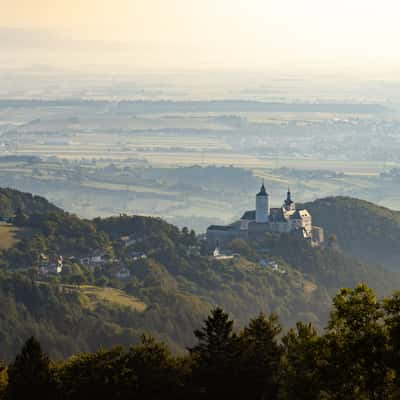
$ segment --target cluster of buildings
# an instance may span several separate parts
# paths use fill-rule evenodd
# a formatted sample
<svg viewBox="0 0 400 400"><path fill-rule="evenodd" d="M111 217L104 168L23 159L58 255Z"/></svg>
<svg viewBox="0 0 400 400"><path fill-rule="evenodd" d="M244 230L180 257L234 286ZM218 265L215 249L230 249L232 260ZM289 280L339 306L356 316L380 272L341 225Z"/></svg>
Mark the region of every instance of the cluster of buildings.
<svg viewBox="0 0 400 400"><path fill-rule="evenodd" d="M241 219L228 225L212 225L207 230L207 240L210 246L217 247L222 244L238 238L246 240L262 240L266 233L286 234L290 234L298 235L316 246L322 244L324 240L323 228L312 225L312 217L308 210L304 209L297 209L295 202L292 199L290 189L288 189L286 197L281 207L275 208L270 208L270 196L267 192L263 181L261 188L255 198L255 210L248 210L242 215Z"/></svg>
<svg viewBox="0 0 400 400"><path fill-rule="evenodd" d="M55 259L51 259L46 255L42 253L41 255L40 253L40 258L39 273L42 275L54 274L57 275L61 273L63 269L63 257L59 256Z"/></svg>
<svg viewBox="0 0 400 400"><path fill-rule="evenodd" d="M92 271L93 272L96 268L100 268L106 266L113 276L122 280L128 279L132 276L130 270L124 266L120 259L111 258L108 253L102 250L96 250L90 254L79 258L72 256L67 259L67 264L76 262ZM41 275L58 275L63 271L64 261L62 256L52 258L44 254L40 254L40 260L39 271ZM142 252L132 251L128 253L128 258L133 261L145 260L148 256Z"/></svg>
<svg viewBox="0 0 400 400"><path fill-rule="evenodd" d="M111 258L107 252L100 250L79 259L79 264L86 266L89 270L94 271L96 267L101 267L107 265L111 273L118 279L124 280L131 278L131 273L129 269L124 266L121 260L115 258ZM130 251L127 255L130 260L135 261L143 260L147 258L146 254L142 252Z"/></svg>

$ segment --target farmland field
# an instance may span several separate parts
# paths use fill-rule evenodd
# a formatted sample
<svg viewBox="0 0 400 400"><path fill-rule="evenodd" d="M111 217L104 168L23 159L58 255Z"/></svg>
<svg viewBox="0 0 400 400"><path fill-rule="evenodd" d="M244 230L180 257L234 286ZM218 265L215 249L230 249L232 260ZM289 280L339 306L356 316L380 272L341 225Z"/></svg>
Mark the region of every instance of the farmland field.
<svg viewBox="0 0 400 400"><path fill-rule="evenodd" d="M182 227L187 225L202 233L211 223L227 223L239 217L243 211L254 207L254 195L264 177L272 198L272 206L280 206L289 185L297 202L334 195L359 197L400 210L400 189L397 183L400 178L400 118L395 106L357 98L330 101L325 92L320 94L326 103L303 97L304 92L283 80L269 83L262 89L254 87L253 91L235 92L240 100L207 97L198 86L196 90L202 93L198 99L185 99L170 87L173 98L115 100L104 98L105 88L101 85L100 98L77 99L38 101L34 99L0 99L0 186L7 186L45 196L62 208L88 218L124 213L159 216ZM288 89L301 96L295 100L285 97Z"/></svg>

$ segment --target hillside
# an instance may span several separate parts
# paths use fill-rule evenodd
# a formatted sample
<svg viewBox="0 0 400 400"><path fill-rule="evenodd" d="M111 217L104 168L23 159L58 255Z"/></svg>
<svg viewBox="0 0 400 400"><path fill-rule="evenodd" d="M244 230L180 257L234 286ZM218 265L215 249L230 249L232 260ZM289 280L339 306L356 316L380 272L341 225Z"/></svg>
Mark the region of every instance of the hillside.
<svg viewBox="0 0 400 400"><path fill-rule="evenodd" d="M15 353L27 337L34 335L42 340L45 348L56 358L62 358L77 351L88 351L107 345L111 346L117 343L128 345L139 340L141 330L119 326L114 322L114 318L109 312L117 312L121 307L111 303L99 301L96 308L90 307L85 294L75 290L64 289L58 285L39 283L33 283L27 276L0 272L0 300L2 305L0 309L0 339L1 347L0 358L9 360ZM126 312L135 313L134 311L126 309Z"/></svg>
<svg viewBox="0 0 400 400"><path fill-rule="evenodd" d="M36 335L53 358L61 358L79 351L93 351L101 346L106 347L118 344L126 346L139 341L141 333L148 332L168 343L175 352L193 345L193 331L213 306L220 306L233 315L237 327L243 326L250 317L262 311L278 313L285 327L293 326L299 319L311 322L321 328L326 324L332 296L340 287L351 287L362 281L375 288L380 296L389 294L392 290L400 287L400 274L367 264L341 250L330 248L313 248L305 242L292 237L267 236L261 242L250 244L238 240L231 243L229 247L241 256L229 259L217 259L211 255L204 242L188 229L180 229L157 218L121 215L116 217L87 221L55 208L43 199L36 203L33 199L29 213L22 213L12 227L23 233L18 236L18 241L8 241L0 252L0 298L3 305L0 314L0 358L11 358L29 335ZM62 272L58 274L49 270L51 262L61 255L64 259ZM12 203L27 195L10 192L6 202Z"/></svg>
<svg viewBox="0 0 400 400"><path fill-rule="evenodd" d="M52 211L61 211L59 208L49 202L44 198L39 196L35 196L30 193L24 193L13 189L7 188L0 188L0 216L13 216L19 210L25 214L29 215L34 212L36 213L40 213Z"/></svg>
<svg viewBox="0 0 400 400"><path fill-rule="evenodd" d="M400 213L374 204L366 201L345 197L330 197L303 204L313 215L313 224L324 227L326 238L333 234L337 237L339 246L345 251L366 262L382 265L389 269L400 270L400 254L398 250L400 246Z"/></svg>

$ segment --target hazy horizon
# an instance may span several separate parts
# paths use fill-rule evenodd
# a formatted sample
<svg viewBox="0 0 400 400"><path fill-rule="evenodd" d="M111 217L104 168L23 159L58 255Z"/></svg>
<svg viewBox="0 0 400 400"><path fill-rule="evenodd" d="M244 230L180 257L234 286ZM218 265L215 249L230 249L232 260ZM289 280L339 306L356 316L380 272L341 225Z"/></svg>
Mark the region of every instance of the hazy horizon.
<svg viewBox="0 0 400 400"><path fill-rule="evenodd" d="M389 0L381 1L378 8L375 1L338 1L329 3L313 0L276 2L256 0L245 1L177 0L164 1L88 0L83 4L78 1L17 0L4 5L0 17L0 42L2 68L24 68L36 65L43 65L77 71L125 72L198 70L261 71L272 73L336 74L369 78L396 79L400 76L400 55L397 50L397 40L400 36L400 26L397 22L400 6L397 2Z"/></svg>

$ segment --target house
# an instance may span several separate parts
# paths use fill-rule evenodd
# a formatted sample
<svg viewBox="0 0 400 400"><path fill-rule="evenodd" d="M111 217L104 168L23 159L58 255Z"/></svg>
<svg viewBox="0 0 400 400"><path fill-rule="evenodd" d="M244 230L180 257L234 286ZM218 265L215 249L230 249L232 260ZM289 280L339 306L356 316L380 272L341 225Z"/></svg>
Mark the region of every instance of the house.
<svg viewBox="0 0 400 400"><path fill-rule="evenodd" d="M131 273L127 268L123 268L119 270L118 270L116 274L115 273L115 277L122 280L129 279L131 277Z"/></svg>
<svg viewBox="0 0 400 400"><path fill-rule="evenodd" d="M146 238L144 237L133 237L133 235L125 235L120 237L120 241L124 244L125 247L128 247L134 245L134 244L143 242Z"/></svg>
<svg viewBox="0 0 400 400"><path fill-rule="evenodd" d="M219 247L216 247L214 251L213 252L213 257L218 260L224 260L233 259L240 256L240 254L231 252L232 251L226 251L222 252Z"/></svg>
<svg viewBox="0 0 400 400"><path fill-rule="evenodd" d="M107 261L108 259L108 255L105 251L99 250L93 253L90 258L90 262L94 264L101 264Z"/></svg>
<svg viewBox="0 0 400 400"><path fill-rule="evenodd" d="M99 265L103 264L109 260L109 256L108 255L105 251L101 250L96 250L91 254L87 256L81 257L79 260L81 264L86 265L95 264Z"/></svg>
<svg viewBox="0 0 400 400"><path fill-rule="evenodd" d="M41 255L40 253L40 258L39 273L43 275L53 274L57 274L57 275L61 273L63 269L63 257L60 255L55 262L50 262L49 257L42 253Z"/></svg>
<svg viewBox="0 0 400 400"><path fill-rule="evenodd" d="M128 252L128 257L130 257L133 261L137 261L141 259L146 259L147 257L147 256L144 252L132 251L130 252Z"/></svg>
<svg viewBox="0 0 400 400"><path fill-rule="evenodd" d="M125 235L120 237L120 241L124 244L125 247L128 247L132 245L137 243L137 240L128 235Z"/></svg>
<svg viewBox="0 0 400 400"><path fill-rule="evenodd" d="M201 250L200 246L195 246L191 245L190 247L189 245L186 251L187 256L200 256L200 250Z"/></svg>
<svg viewBox="0 0 400 400"><path fill-rule="evenodd" d="M9 223L13 223L15 220L15 216L0 216L0 222Z"/></svg>
<svg viewBox="0 0 400 400"><path fill-rule="evenodd" d="M39 257L40 258L40 262L38 263L41 265L39 266L44 268L48 266L49 262L49 260L48 256L43 253L41 253Z"/></svg>

